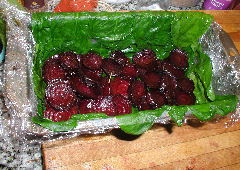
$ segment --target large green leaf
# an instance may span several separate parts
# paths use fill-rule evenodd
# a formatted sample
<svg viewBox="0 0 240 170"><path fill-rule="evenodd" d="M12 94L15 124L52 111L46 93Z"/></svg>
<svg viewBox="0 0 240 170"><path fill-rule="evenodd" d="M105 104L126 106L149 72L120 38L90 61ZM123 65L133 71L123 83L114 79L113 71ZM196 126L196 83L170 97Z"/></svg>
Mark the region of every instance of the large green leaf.
<svg viewBox="0 0 240 170"><path fill-rule="evenodd" d="M216 96L216 100L212 102L210 102L203 104L199 104L188 106L164 106L163 108L150 111L149 110L122 116L117 116L120 126L121 129L127 133L138 135L143 133L152 127L154 120L166 110L167 110L172 119L178 126L182 126L182 120L184 116L187 111L191 111L199 120L203 121L207 121L211 119L217 114L223 116L224 116L229 113L234 111L236 109L236 105L238 101L237 97L233 95L230 95L226 96Z"/></svg>

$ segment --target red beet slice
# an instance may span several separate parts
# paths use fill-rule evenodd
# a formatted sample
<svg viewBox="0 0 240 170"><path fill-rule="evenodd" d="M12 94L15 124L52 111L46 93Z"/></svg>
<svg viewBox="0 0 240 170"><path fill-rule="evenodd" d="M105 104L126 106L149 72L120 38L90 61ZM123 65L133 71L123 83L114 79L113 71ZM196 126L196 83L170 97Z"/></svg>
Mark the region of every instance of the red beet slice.
<svg viewBox="0 0 240 170"><path fill-rule="evenodd" d="M88 85L84 83L82 79L79 77L75 77L71 79L71 83L73 90L77 92L77 94L78 94L83 97L91 98L95 98L97 97L97 93L95 88Z"/></svg>
<svg viewBox="0 0 240 170"><path fill-rule="evenodd" d="M100 95L105 96L110 96L111 94L110 83L111 79L108 77L103 77L101 80L100 84L99 82L99 87Z"/></svg>
<svg viewBox="0 0 240 170"><path fill-rule="evenodd" d="M162 64L163 68L163 72L164 72L169 75L176 78L180 78L185 77L185 72L182 70L176 68L170 63L168 59L167 59L163 61L163 66Z"/></svg>
<svg viewBox="0 0 240 170"><path fill-rule="evenodd" d="M128 114L132 112L132 106L129 100L125 99L123 96L119 95L115 96L113 98L113 103L115 104L116 112L114 115L121 115Z"/></svg>
<svg viewBox="0 0 240 170"><path fill-rule="evenodd" d="M84 77L89 79L96 83L97 83L101 80L103 72L103 70L101 68L99 69L92 70L85 67L82 67L80 72L83 77L84 75Z"/></svg>
<svg viewBox="0 0 240 170"><path fill-rule="evenodd" d="M76 57L80 67L82 66L82 61L84 57L84 55L78 54L77 53Z"/></svg>
<svg viewBox="0 0 240 170"><path fill-rule="evenodd" d="M121 77L127 80L132 80L137 78L138 77L138 73L136 68L135 68L134 64L130 63L128 64L126 64L123 68L122 72Z"/></svg>
<svg viewBox="0 0 240 170"><path fill-rule="evenodd" d="M190 93L188 93L181 91L177 91L176 94L176 105L194 105L196 100L195 95Z"/></svg>
<svg viewBox="0 0 240 170"><path fill-rule="evenodd" d="M141 78L148 72L148 70L140 67L136 65L135 66L135 67L137 71L138 77Z"/></svg>
<svg viewBox="0 0 240 170"><path fill-rule="evenodd" d="M150 88L158 88L159 86L159 84L161 80L161 75L159 73L153 72L147 72L146 74L145 72L145 76L144 74L142 79L146 85Z"/></svg>
<svg viewBox="0 0 240 170"><path fill-rule="evenodd" d="M67 73L61 66L58 59L54 58L49 58L49 59L45 61L42 68L42 72L43 80L47 83L55 79L62 79L62 80L66 79Z"/></svg>
<svg viewBox="0 0 240 170"><path fill-rule="evenodd" d="M82 114L93 113L95 112L92 112L93 102L94 104L94 99L83 99L85 100L81 100L79 105L80 107L79 111L81 115Z"/></svg>
<svg viewBox="0 0 240 170"><path fill-rule="evenodd" d="M141 51L136 53L135 54L132 59L135 64L143 68L148 69L152 68L157 58L156 59L156 55L154 51L149 49L145 49Z"/></svg>
<svg viewBox="0 0 240 170"><path fill-rule="evenodd" d="M187 92L193 92L194 90L194 82L188 78L187 77L185 78L179 79L177 80L177 84L178 88L179 88L184 91Z"/></svg>
<svg viewBox="0 0 240 170"><path fill-rule="evenodd" d="M77 70L79 67L79 63L77 57L77 56L74 52L70 51L68 52L64 52L59 54L59 60L63 68L69 70Z"/></svg>
<svg viewBox="0 0 240 170"><path fill-rule="evenodd" d="M50 106L46 106L46 110L43 113L44 118L50 119L54 122L66 121L66 120L70 119L72 115L80 114L79 113L79 106L77 102L72 108L69 109L71 110L63 110L61 111L55 110L51 107Z"/></svg>
<svg viewBox="0 0 240 170"><path fill-rule="evenodd" d="M167 100L167 104L170 105L174 105L175 103L175 93L177 86L177 82L175 78L168 75L163 75L160 85L160 88L163 92Z"/></svg>
<svg viewBox="0 0 240 170"><path fill-rule="evenodd" d="M142 96L137 104L135 105L138 109L138 110L142 111L147 110L152 110L152 108L150 104L149 104L147 99L147 95L143 95L145 96Z"/></svg>
<svg viewBox="0 0 240 170"><path fill-rule="evenodd" d="M59 110L67 110L71 108L75 103L77 100L77 98L70 85L67 81L57 80L55 81L51 81L53 82L49 83L45 90L46 99L48 102L54 109Z"/></svg>
<svg viewBox="0 0 240 170"><path fill-rule="evenodd" d="M124 66L128 63L130 63L130 62L129 58L125 55L125 53L120 50L116 50L118 51L115 51L110 54L110 58L112 59L117 63L123 66Z"/></svg>
<svg viewBox="0 0 240 170"><path fill-rule="evenodd" d="M139 103L143 95L144 97L146 94L146 87L144 83L140 80L136 80L134 81L130 84L129 91L129 96L132 102L135 104Z"/></svg>
<svg viewBox="0 0 240 170"><path fill-rule="evenodd" d="M162 61L158 59L156 62L155 69L156 72L162 73L163 71Z"/></svg>
<svg viewBox="0 0 240 170"><path fill-rule="evenodd" d="M88 68L91 69L100 69L100 68L102 64L102 57L99 55L92 52L87 53L85 56L84 54L83 61L83 65Z"/></svg>
<svg viewBox="0 0 240 170"><path fill-rule="evenodd" d="M80 112L81 114L92 113L106 113L108 115L114 115L116 113L116 109L114 104L113 101L112 96L98 96L98 98L94 100L92 99L87 99L80 101Z"/></svg>
<svg viewBox="0 0 240 170"><path fill-rule="evenodd" d="M166 101L166 100L163 93L162 94L159 90L153 89L152 89L148 92L147 96L147 100L148 102L152 107L153 109L160 108L164 105L167 104Z"/></svg>
<svg viewBox="0 0 240 170"><path fill-rule="evenodd" d="M188 67L188 60L187 53L184 51L179 49L175 49L171 51L169 57L168 57L170 61L176 68L183 69L187 69Z"/></svg>
<svg viewBox="0 0 240 170"><path fill-rule="evenodd" d="M110 85L111 93L113 96L116 95L121 95L127 98L128 98L128 89L130 85L130 82L123 79L119 77L115 77L112 81L111 79Z"/></svg>
<svg viewBox="0 0 240 170"><path fill-rule="evenodd" d="M103 59L102 67L105 73L109 76L119 76L121 74L122 70L121 66L112 59L108 58L104 58L106 59Z"/></svg>

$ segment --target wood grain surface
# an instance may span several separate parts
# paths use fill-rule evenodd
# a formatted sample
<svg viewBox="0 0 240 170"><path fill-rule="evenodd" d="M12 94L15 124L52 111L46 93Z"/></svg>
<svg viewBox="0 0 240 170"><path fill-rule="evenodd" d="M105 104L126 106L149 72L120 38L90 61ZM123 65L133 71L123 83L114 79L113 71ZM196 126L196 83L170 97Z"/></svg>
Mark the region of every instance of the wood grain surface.
<svg viewBox="0 0 240 170"><path fill-rule="evenodd" d="M189 122L189 125L185 125L181 127L177 127L171 124L167 126L154 125L152 129L140 136L133 136L122 133L120 130L114 130L110 133L98 135L83 135L72 139L49 142L42 144L42 149L44 165L45 169L58 169L62 170L69 169L75 170L76 169L103 169L105 170L122 169L126 170L131 169L203 169L236 169L240 169L240 123L231 121L230 116L225 117L217 122L214 121L203 124L193 123ZM237 48L240 52L240 11L203 11L214 16L216 22L220 24L225 31L229 33Z"/></svg>

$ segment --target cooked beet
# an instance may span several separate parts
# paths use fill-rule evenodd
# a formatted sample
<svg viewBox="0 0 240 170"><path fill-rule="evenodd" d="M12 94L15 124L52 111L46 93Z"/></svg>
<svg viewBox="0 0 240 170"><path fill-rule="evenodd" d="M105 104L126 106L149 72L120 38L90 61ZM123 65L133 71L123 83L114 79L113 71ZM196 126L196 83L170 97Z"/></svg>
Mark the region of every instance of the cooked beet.
<svg viewBox="0 0 240 170"><path fill-rule="evenodd" d="M90 98L96 98L97 96L97 91L95 87L92 87L88 85L83 81L81 77L74 77L71 79L71 83L73 90L77 92L77 94L83 97Z"/></svg>
<svg viewBox="0 0 240 170"><path fill-rule="evenodd" d="M121 66L112 59L108 58L104 58L106 59L103 59L102 67L105 73L109 76L119 76L121 74L122 70Z"/></svg>
<svg viewBox="0 0 240 170"><path fill-rule="evenodd" d="M193 92L194 90L194 82L188 78L186 77L187 78L182 78L177 80L177 84L178 88L179 88L184 91L187 92Z"/></svg>
<svg viewBox="0 0 240 170"><path fill-rule="evenodd" d="M140 80L136 80L132 82L129 88L129 96L132 102L135 104L139 102L140 102L141 98L141 97L146 95L146 90L147 92L145 84Z"/></svg>
<svg viewBox="0 0 240 170"><path fill-rule="evenodd" d="M177 86L177 82L175 78L170 76L166 74L164 75L163 75L161 80L160 83L160 89L164 91L166 89L172 89L173 91L175 90Z"/></svg>
<svg viewBox="0 0 240 170"><path fill-rule="evenodd" d="M83 65L88 68L93 70L98 69L100 69L102 64L102 57L99 55L92 52L87 53L85 56L84 54L83 61Z"/></svg>
<svg viewBox="0 0 240 170"><path fill-rule="evenodd" d="M89 87L91 87L96 88L98 84L97 82L93 81L93 80L86 77L82 77L82 82Z"/></svg>
<svg viewBox="0 0 240 170"><path fill-rule="evenodd" d="M116 110L116 113L113 115L121 115L128 114L132 112L132 106L130 101L122 96L123 95L115 95L117 96L113 96L113 102L115 106Z"/></svg>
<svg viewBox="0 0 240 170"><path fill-rule="evenodd" d="M166 101L164 94L161 92L159 92L161 91L156 89L152 89L148 92L147 97L147 102L151 105L153 109L160 108L164 105L167 104Z"/></svg>
<svg viewBox="0 0 240 170"><path fill-rule="evenodd" d="M80 106L79 110L80 114L95 113L93 111L93 107L94 99L83 99L82 101L81 99L79 106Z"/></svg>
<svg viewBox="0 0 240 170"><path fill-rule="evenodd" d="M99 91L100 95L105 96L110 96L111 94L110 83L111 79L108 77L103 77L99 83Z"/></svg>
<svg viewBox="0 0 240 170"><path fill-rule="evenodd" d="M83 66L82 68L81 66L80 73L83 77L84 77L89 79L96 83L100 81L102 77L103 71L101 68L93 70L87 68Z"/></svg>
<svg viewBox="0 0 240 170"><path fill-rule="evenodd" d="M121 75L121 77L127 80L132 80L137 78L138 77L138 73L136 68L135 68L134 64L130 63L128 64L126 64L123 68Z"/></svg>
<svg viewBox="0 0 240 170"><path fill-rule="evenodd" d="M177 82L175 78L168 75L163 75L160 85L160 88L161 90L164 94L166 98L168 106L169 105L174 105L175 103L175 93L177 86Z"/></svg>
<svg viewBox="0 0 240 170"><path fill-rule="evenodd" d="M165 59L163 62L162 67L163 65L163 72L171 76L176 78L180 78L185 77L185 72L182 70L175 68L169 61L169 59Z"/></svg>
<svg viewBox="0 0 240 170"><path fill-rule="evenodd" d="M66 120L70 119L72 115L80 114L79 113L79 107L78 102L68 110L63 110L61 111L53 109L52 107L47 104L46 105L46 109L43 113L43 117L49 119L50 119L54 122L66 121Z"/></svg>
<svg viewBox="0 0 240 170"><path fill-rule="evenodd" d="M113 97L111 96L98 96L98 98L96 99L87 99L80 101L80 112L81 114L92 113L106 113L108 115L115 115L116 113L116 109L113 101Z"/></svg>
<svg viewBox="0 0 240 170"><path fill-rule="evenodd" d="M57 81L51 81L51 83L49 83L45 90L46 99L48 102L54 109L59 110L67 110L71 108L75 103L77 100L77 98L70 85L67 81L59 80L55 80Z"/></svg>
<svg viewBox="0 0 240 170"><path fill-rule="evenodd" d="M194 105L196 100L195 95L192 93L188 93L181 91L177 91L176 94L176 105Z"/></svg>
<svg viewBox="0 0 240 170"><path fill-rule="evenodd" d="M175 49L171 51L169 57L168 57L170 61L176 68L183 69L187 69L188 67L188 60L187 53L184 51L179 49Z"/></svg>
<svg viewBox="0 0 240 170"><path fill-rule="evenodd" d="M137 71L138 77L141 78L145 75L145 73L149 72L148 71L147 69L139 67L140 66L135 65L135 67Z"/></svg>
<svg viewBox="0 0 240 170"><path fill-rule="evenodd" d="M159 73L155 72L149 72L145 73L145 75L143 75L142 79L146 85L150 88L158 88L159 86L159 84L161 80L161 75Z"/></svg>
<svg viewBox="0 0 240 170"><path fill-rule="evenodd" d="M142 111L147 110L152 110L152 107L149 103L147 99L147 95L144 95L144 97L143 95L135 106L139 109L138 110Z"/></svg>
<svg viewBox="0 0 240 170"><path fill-rule="evenodd" d="M54 121L65 121L71 118L72 114L101 113L105 113L110 116L128 114L132 112L132 106L136 107L140 111L160 108L164 105L191 105L195 103L196 99L193 93L194 87L194 82L185 76L185 72L188 66L188 58L185 51L178 49L171 51L169 57L163 60L157 59L155 52L149 49L145 49L134 54L132 59L133 63L130 60L121 50L114 51L110 54L110 58L103 58L99 55L92 52L83 55L74 53L72 51L61 53L50 58L45 62L42 68L43 78L48 85L45 90L46 109L43 113L43 116Z"/></svg>
<svg viewBox="0 0 240 170"><path fill-rule="evenodd" d="M115 77L115 78L111 80L110 85L111 93L113 96L116 95L121 95L127 98L128 98L128 89L130 85L130 82L119 77Z"/></svg>
<svg viewBox="0 0 240 170"><path fill-rule="evenodd" d="M163 71L162 61L159 59L156 61L155 70L157 72L162 73Z"/></svg>
<svg viewBox="0 0 240 170"><path fill-rule="evenodd" d="M79 68L79 64L77 56L74 52L70 51L68 52L64 52L59 54L59 61L64 69L69 70L77 70Z"/></svg>
<svg viewBox="0 0 240 170"><path fill-rule="evenodd" d="M116 50L118 51L115 51L110 54L110 58L112 59L117 63L123 66L124 66L128 63L130 63L130 62L129 58L125 55L125 53L120 50Z"/></svg>
<svg viewBox="0 0 240 170"><path fill-rule="evenodd" d="M142 68L148 69L153 68L154 62L155 62L157 58L156 59L156 55L154 51L149 49L145 49L141 51L136 53L135 54L132 58L132 59L134 63Z"/></svg>
<svg viewBox="0 0 240 170"><path fill-rule="evenodd" d="M54 58L49 58L49 59L45 61L42 68L42 72L43 80L47 83L53 80L57 79L61 79L63 80L67 78L67 73L61 66L58 59Z"/></svg>
<svg viewBox="0 0 240 170"><path fill-rule="evenodd" d="M84 55L78 54L77 53L76 57L80 67L82 66L82 61L84 57Z"/></svg>

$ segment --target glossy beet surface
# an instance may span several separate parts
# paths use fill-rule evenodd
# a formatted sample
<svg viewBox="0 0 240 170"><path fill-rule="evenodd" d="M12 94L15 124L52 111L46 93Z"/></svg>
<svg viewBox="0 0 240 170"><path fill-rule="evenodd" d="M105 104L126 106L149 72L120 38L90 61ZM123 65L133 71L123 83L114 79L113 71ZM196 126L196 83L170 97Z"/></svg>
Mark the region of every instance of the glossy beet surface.
<svg viewBox="0 0 240 170"><path fill-rule="evenodd" d="M103 58L99 55L92 52L85 54L77 54L71 51L62 53L49 58L42 66L43 79L47 84L45 91L46 109L43 113L44 117L56 122L69 120L73 114L104 113L110 116L121 115L132 113L132 106L140 110L150 110L160 108L164 105L191 105L195 103L196 99L194 95L194 85L193 81L186 77L185 73L188 66L186 52L179 49L172 50L168 58L163 60L159 60L153 50L149 49L145 49L134 54L131 61L121 50L113 51L108 58Z"/></svg>
<svg viewBox="0 0 240 170"><path fill-rule="evenodd" d="M77 94L82 97L91 98L96 98L97 96L96 89L93 87L88 85L79 77L74 77L73 79L72 77L71 84L72 85L74 92L75 90Z"/></svg>
<svg viewBox="0 0 240 170"><path fill-rule="evenodd" d="M76 54L75 53L70 51L71 52L64 52L59 54L59 61L61 65L64 69L77 70L79 67L79 62Z"/></svg>
<svg viewBox="0 0 240 170"><path fill-rule="evenodd" d="M186 52L182 50L178 49L175 49L171 51L169 57L168 57L170 61L176 68L183 69L187 69L188 67L188 58Z"/></svg>
<svg viewBox="0 0 240 170"><path fill-rule="evenodd" d="M55 79L66 79L67 73L62 67L58 59L54 58L51 58L47 60L44 64L42 68L42 72L43 80L47 83Z"/></svg>
<svg viewBox="0 0 240 170"><path fill-rule="evenodd" d="M116 113L116 109L113 102L112 96L98 96L97 99L85 99L81 101L80 102L80 112L81 114L92 113L106 113L108 115L114 115Z"/></svg>
<svg viewBox="0 0 240 170"><path fill-rule="evenodd" d="M177 86L182 90L186 92L193 92L194 90L194 82L188 78L186 77L187 78L182 78L177 81Z"/></svg>
<svg viewBox="0 0 240 170"><path fill-rule="evenodd" d="M122 72L120 76L124 78L125 79L130 81L138 78L138 74L137 69L134 65L135 64L129 63L127 64L123 67Z"/></svg>
<svg viewBox="0 0 240 170"><path fill-rule="evenodd" d="M59 111L54 109L50 106L48 105L47 104L46 109L43 113L43 115L45 118L53 120L55 122L65 121L71 118L72 114L73 115L79 114L79 104L77 103L73 106L72 106L70 110L61 110Z"/></svg>
<svg viewBox="0 0 240 170"><path fill-rule="evenodd" d="M196 99L194 95L190 93L187 93L182 91L178 91L177 93L176 91L176 105L192 105L194 104Z"/></svg>
<svg viewBox="0 0 240 170"><path fill-rule="evenodd" d="M166 101L164 94L159 91L161 90L152 89L148 92L147 97L148 102L152 107L153 109L160 108L164 105L167 104Z"/></svg>
<svg viewBox="0 0 240 170"><path fill-rule="evenodd" d="M115 62L123 66L124 66L128 63L130 63L129 57L128 59L127 56L122 51L118 50L116 51L115 51L111 53L109 58L113 59Z"/></svg>
<svg viewBox="0 0 240 170"><path fill-rule="evenodd" d="M182 70L175 67L174 66L169 60L170 59L167 59L163 61L162 68L164 73L176 78L180 78L185 77L185 72Z"/></svg>
<svg viewBox="0 0 240 170"><path fill-rule="evenodd" d="M121 65L120 65L114 61L115 60L108 58L104 58L106 59L103 59L102 69L103 69L105 73L109 76L119 76L121 74L122 70Z"/></svg>
<svg viewBox="0 0 240 170"><path fill-rule="evenodd" d="M130 97L132 102L135 104L139 103L142 97L146 95L147 90L145 84L140 80L135 80L137 81L133 81L130 86L129 89L129 97Z"/></svg>
<svg viewBox="0 0 240 170"><path fill-rule="evenodd" d="M128 89L130 85L130 82L119 77L115 77L115 78L111 80L110 84L111 94L114 95L121 95L127 98L128 98Z"/></svg>
<svg viewBox="0 0 240 170"><path fill-rule="evenodd" d="M150 88L158 88L160 84L161 78L162 78L160 74L156 72L146 72L145 75L142 76L142 79L145 84Z"/></svg>
<svg viewBox="0 0 240 170"><path fill-rule="evenodd" d="M92 52L89 52L89 53L83 56L83 65L88 68L93 70L95 69L99 69L101 67L102 63L102 57L99 55Z"/></svg>
<svg viewBox="0 0 240 170"><path fill-rule="evenodd" d="M141 51L136 53L133 57L133 62L140 67L147 69L151 69L149 68L153 67L154 63L157 59L156 55L154 51L150 49L145 49Z"/></svg>
<svg viewBox="0 0 240 170"><path fill-rule="evenodd" d="M54 109L59 110L67 110L71 108L75 103L77 100L77 98L70 85L68 82L60 80L56 80L51 82L50 82L46 88L45 92L46 96L46 99L48 102Z"/></svg>

